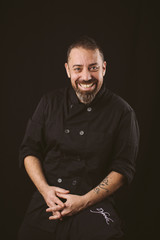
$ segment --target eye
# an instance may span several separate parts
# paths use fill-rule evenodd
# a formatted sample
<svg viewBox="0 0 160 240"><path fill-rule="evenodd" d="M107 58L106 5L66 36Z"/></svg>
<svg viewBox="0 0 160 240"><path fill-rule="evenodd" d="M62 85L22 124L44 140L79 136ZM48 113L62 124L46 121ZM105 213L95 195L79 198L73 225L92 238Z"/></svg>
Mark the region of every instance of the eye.
<svg viewBox="0 0 160 240"><path fill-rule="evenodd" d="M81 68L79 67L77 67L75 68L74 69L75 72L80 72L81 70Z"/></svg>
<svg viewBox="0 0 160 240"><path fill-rule="evenodd" d="M100 66L93 66L89 68L89 70L94 72L98 71L99 67Z"/></svg>

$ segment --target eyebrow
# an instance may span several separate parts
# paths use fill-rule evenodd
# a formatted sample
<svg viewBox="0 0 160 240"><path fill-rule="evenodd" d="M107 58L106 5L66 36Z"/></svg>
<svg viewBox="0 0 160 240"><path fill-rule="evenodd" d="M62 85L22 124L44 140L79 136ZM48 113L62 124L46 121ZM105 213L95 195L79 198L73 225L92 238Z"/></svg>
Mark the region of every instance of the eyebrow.
<svg viewBox="0 0 160 240"><path fill-rule="evenodd" d="M89 66L98 65L98 63L96 61L95 63L89 64ZM71 67L79 66L80 67L84 65L81 64L76 64Z"/></svg>

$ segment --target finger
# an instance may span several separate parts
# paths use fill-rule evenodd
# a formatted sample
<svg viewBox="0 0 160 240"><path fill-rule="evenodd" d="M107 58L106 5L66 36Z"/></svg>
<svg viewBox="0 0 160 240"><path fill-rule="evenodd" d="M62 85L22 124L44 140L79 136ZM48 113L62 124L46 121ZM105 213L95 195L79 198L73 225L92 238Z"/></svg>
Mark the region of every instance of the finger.
<svg viewBox="0 0 160 240"><path fill-rule="evenodd" d="M58 212L54 212L52 216L49 217L49 221L50 220L62 219L62 217L60 213ZM59 214L58 215L58 213L59 213Z"/></svg>
<svg viewBox="0 0 160 240"><path fill-rule="evenodd" d="M54 202L62 208L64 208L64 203L57 197L55 197L54 201L56 201Z"/></svg>
<svg viewBox="0 0 160 240"><path fill-rule="evenodd" d="M61 198L66 199L68 198L68 194L58 193L57 191L57 196Z"/></svg>
<svg viewBox="0 0 160 240"><path fill-rule="evenodd" d="M50 211L52 212L52 216L49 216L50 221L51 220L54 219L58 219L63 220L63 218L61 214L61 212L57 211Z"/></svg>
<svg viewBox="0 0 160 240"><path fill-rule="evenodd" d="M51 208L47 208L46 211L47 212L53 212L52 206Z"/></svg>
<svg viewBox="0 0 160 240"><path fill-rule="evenodd" d="M57 206L54 201L48 201L47 204L48 207L53 207Z"/></svg>
<svg viewBox="0 0 160 240"><path fill-rule="evenodd" d="M53 215L55 216L51 216L50 215L49 220L55 220L60 219L60 217Z"/></svg>
<svg viewBox="0 0 160 240"><path fill-rule="evenodd" d="M56 216L60 218L62 217L60 212L58 211L53 211L52 214L52 216Z"/></svg>
<svg viewBox="0 0 160 240"><path fill-rule="evenodd" d="M69 193L69 190L63 189L64 188L55 187L55 191L61 193Z"/></svg>
<svg viewBox="0 0 160 240"><path fill-rule="evenodd" d="M47 212L53 212L62 210L63 208L58 205L55 205L57 206L47 208L46 211Z"/></svg>
<svg viewBox="0 0 160 240"><path fill-rule="evenodd" d="M62 217L67 216L69 216L71 213L69 210L65 209L61 212L61 215Z"/></svg>
<svg viewBox="0 0 160 240"><path fill-rule="evenodd" d="M52 216L54 216L56 212L57 217L59 217L60 220L63 220L63 218L61 214L61 212L58 211L54 212L52 212Z"/></svg>

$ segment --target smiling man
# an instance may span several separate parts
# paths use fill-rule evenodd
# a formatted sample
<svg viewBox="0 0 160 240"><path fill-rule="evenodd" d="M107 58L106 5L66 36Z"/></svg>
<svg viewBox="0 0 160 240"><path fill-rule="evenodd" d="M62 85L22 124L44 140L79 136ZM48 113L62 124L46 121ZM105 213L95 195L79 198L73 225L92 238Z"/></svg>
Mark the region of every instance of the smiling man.
<svg viewBox="0 0 160 240"><path fill-rule="evenodd" d="M23 142L20 149L20 163L25 166L26 171L37 188L37 190L34 194L19 232L19 240L31 239L86 240L92 240L123 239L124 233L121 224L121 220L115 209L114 196L115 192L122 186L131 182L135 172L135 162L138 150L139 140L139 131L135 113L128 103L105 87L104 78L106 71L106 64L102 50L93 39L87 37L83 37L68 47L67 58L65 65L67 74L71 81L71 87L63 89L58 89L43 96L28 124Z"/></svg>

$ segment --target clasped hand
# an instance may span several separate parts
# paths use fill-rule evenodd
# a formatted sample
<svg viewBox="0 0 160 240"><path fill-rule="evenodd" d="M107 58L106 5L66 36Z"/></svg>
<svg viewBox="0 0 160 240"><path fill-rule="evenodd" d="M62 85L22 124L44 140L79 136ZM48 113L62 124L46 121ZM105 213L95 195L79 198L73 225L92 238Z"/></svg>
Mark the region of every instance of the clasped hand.
<svg viewBox="0 0 160 240"><path fill-rule="evenodd" d="M46 212L51 212L52 214L53 215L48 218L51 220L59 219L62 220L64 216L69 216L73 215L78 212L85 208L85 201L84 196L69 194L69 191L59 188L55 188L55 195L56 195L54 199L55 199L54 204L48 204L49 208L46 209ZM59 198L65 199L66 200L64 204Z"/></svg>

